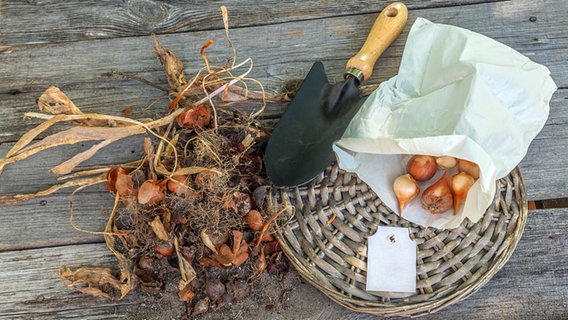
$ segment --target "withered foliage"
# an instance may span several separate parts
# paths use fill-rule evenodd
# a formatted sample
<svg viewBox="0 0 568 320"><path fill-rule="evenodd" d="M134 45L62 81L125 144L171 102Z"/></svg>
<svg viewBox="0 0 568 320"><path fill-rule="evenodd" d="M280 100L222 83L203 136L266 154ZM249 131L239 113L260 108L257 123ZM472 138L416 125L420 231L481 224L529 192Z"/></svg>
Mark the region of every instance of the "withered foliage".
<svg viewBox="0 0 568 320"><path fill-rule="evenodd" d="M106 189L115 195L115 202L104 231L95 233L102 234L109 249L117 258L119 268L83 267L73 270L64 265L60 269L60 278L64 284L85 293L106 298L121 299L131 290L138 287L147 291L162 290L171 272L178 275L180 300L188 302L188 313L195 306L194 314L204 313L208 307L222 305L232 299L237 301L250 292L248 280L267 269L275 274L286 271L287 267L277 241L270 234L269 226L276 216L270 218L256 203L267 191L267 182L262 176L262 152L269 135L256 120L263 111L266 100L289 100L288 94L267 96L258 81L245 78L253 66L250 58L236 65L236 55L228 34L228 17L226 9L222 7L223 17L227 38L233 49L233 57L223 66L212 66L205 52L211 41L207 41L200 51L206 66L192 75L186 74L183 64L172 51L162 46L155 36L155 53L164 67L170 90L168 96L171 100L166 116L153 120L136 120L126 117L133 112L123 112L123 116L83 113L58 87L49 87L37 102L42 113L26 113L27 117L43 119L42 123L25 134L21 138L0 162L0 172L8 165L55 147L89 141L97 142L91 148L50 169L66 181L34 194L0 196L0 203L16 203L52 193L62 188L77 187L76 191L94 184L105 183ZM107 146L128 136L145 134L143 157L138 161L89 170L80 169L79 165ZM259 104L258 110L249 115L228 106L238 101ZM61 121L74 126L37 140L38 136ZM246 82L258 85L259 91L252 91ZM238 70L248 64L249 69L237 76Z"/></svg>

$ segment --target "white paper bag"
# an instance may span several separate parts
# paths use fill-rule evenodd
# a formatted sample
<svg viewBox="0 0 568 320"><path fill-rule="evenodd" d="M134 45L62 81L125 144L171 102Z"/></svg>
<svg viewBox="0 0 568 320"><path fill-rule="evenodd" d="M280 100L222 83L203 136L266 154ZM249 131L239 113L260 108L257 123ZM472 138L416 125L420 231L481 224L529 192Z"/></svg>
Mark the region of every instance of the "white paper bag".
<svg viewBox="0 0 568 320"><path fill-rule="evenodd" d="M545 124L549 111L549 101L556 88L547 68L534 62L511 48L482 35L457 27L432 23L419 17L410 31L403 55L398 75L381 84L367 100L353 119L340 140L335 143L334 148L341 168L357 173L393 211L398 212L398 202L392 190L393 179L405 172L406 161L414 154L447 155L475 162L481 167L481 175L469 192L464 204L454 217L452 210L434 215L423 209L419 197L404 209L404 218L421 225L442 228L455 228L467 217L474 222L478 221L491 203L495 193L495 181L507 175L524 157L531 142ZM442 174L438 173L433 182Z"/></svg>

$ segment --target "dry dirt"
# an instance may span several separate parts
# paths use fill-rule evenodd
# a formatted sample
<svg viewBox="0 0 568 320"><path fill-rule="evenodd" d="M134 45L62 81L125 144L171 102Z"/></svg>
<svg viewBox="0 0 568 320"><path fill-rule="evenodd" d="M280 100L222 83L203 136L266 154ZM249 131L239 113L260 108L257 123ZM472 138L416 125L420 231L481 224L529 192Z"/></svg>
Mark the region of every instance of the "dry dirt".
<svg viewBox="0 0 568 320"><path fill-rule="evenodd" d="M279 320L298 319L342 319L350 312L340 307L301 278L295 270L291 270L280 277L271 275L265 272L255 281L251 294L242 300L220 308L213 308L206 313L190 319L207 320L227 319L244 320L269 319ZM176 282L169 281L165 290L157 296L138 292L134 294L143 301L136 307L132 307L126 319L131 320L153 320L186 319L186 305L178 300Z"/></svg>

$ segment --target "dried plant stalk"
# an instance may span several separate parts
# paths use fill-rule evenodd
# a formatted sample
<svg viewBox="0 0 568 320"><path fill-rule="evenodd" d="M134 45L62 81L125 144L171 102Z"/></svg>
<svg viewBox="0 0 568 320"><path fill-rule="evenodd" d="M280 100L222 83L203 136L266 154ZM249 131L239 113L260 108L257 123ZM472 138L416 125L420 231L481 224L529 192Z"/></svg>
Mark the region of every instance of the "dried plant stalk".
<svg viewBox="0 0 568 320"><path fill-rule="evenodd" d="M120 300L129 292L134 288L131 280L132 274L132 261L116 250L114 236L116 230L114 226L119 200L118 194L115 199L113 210L107 222L104 232L104 236L105 242L110 251L114 254L118 261L120 274L118 280L114 275L110 268L92 267L84 267L73 271L65 265L61 266L59 270L60 279L66 286L74 288L81 292L95 296Z"/></svg>
<svg viewBox="0 0 568 320"><path fill-rule="evenodd" d="M171 88L175 90L183 86L187 83L184 72L184 68L182 62L168 49L162 46L159 42L156 36L154 36L154 43L155 47L154 51L156 56L157 56L164 67L167 77L168 83Z"/></svg>
<svg viewBox="0 0 568 320"><path fill-rule="evenodd" d="M82 178L68 181L64 183L52 186L47 189L40 191L36 193L29 194L25 194L9 195L0 196L0 203L5 204L16 204L31 200L37 197L45 196L53 193L57 191L65 188L74 187L78 187L89 186L107 181L104 175L99 175L94 177Z"/></svg>

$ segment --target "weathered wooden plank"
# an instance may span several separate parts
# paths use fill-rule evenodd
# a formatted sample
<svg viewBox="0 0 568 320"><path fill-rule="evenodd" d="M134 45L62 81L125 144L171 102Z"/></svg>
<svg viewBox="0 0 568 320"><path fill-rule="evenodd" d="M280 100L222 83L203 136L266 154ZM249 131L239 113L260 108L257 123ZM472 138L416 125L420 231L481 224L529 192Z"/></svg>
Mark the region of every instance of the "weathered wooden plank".
<svg viewBox="0 0 568 320"><path fill-rule="evenodd" d="M215 38L215 47L207 51L214 61L222 63L231 54L223 36L218 4L214 2L102 1L0 1L0 157L14 140L30 127L20 121L22 112L34 110L34 101L49 84L57 84L85 111L119 114L126 107L134 107L136 118L163 112L166 101L145 112L141 110L161 92L135 82L109 78L105 74L112 69L136 73L156 83L165 83L160 66L152 55L150 32L160 33L163 43L178 53L192 72L203 64L198 51L205 39ZM41 319L177 318L184 307L163 298L168 294L175 295L175 288L162 296L159 303L140 306L140 296L132 294L119 303L90 298L64 288L57 279L57 268L65 262L73 266L94 265L112 265L114 260L101 242L100 237L81 234L70 227L68 221L68 191L17 206L0 206L0 252L0 269L0 318ZM533 2L517 0L495 3L471 0L461 1L432 1L410 2L411 22L419 15L436 22L458 25L491 36L550 68L560 89L553 97L551 114L546 126L533 143L525 160L521 163L530 199L544 199L568 196L566 155L568 151L568 39L564 30L568 18L563 0ZM288 79L303 78L313 59L321 58L332 78L340 78L345 59L356 51L378 10L386 1L335 2L331 1L285 2L266 1L259 4L247 0L223 3L229 7L232 36L242 57L252 56L255 60L254 76L275 89ZM473 319L562 319L568 317L567 228L568 209L531 211L523 239L511 260L490 283L468 299L424 319L454 318ZM285 308L279 313L267 312L261 303L208 314L208 319L240 318L309 319L375 319L369 315L353 313L339 307L307 284L301 284L287 296ZM50 165L87 146L78 146L41 155L19 166L9 167L0 178L0 193L35 191L52 183L54 177L44 174ZM113 198L100 187L80 193L77 199L77 224L85 229L101 230L106 217L101 211L110 208ZM395 74L409 27L380 61L372 83L377 83ZM108 163L126 155L131 145L123 143L118 145L120 151L97 159L92 163ZM272 109L273 114L281 112L282 107Z"/></svg>
<svg viewBox="0 0 568 320"><path fill-rule="evenodd" d="M47 197L42 197L20 205L0 205L0 247L0 251L68 244L101 241L100 237L81 233L73 229L69 223L69 189ZM564 197L568 196L568 188L565 178L568 174L568 167L565 163L565 156L568 152L566 131L567 109L561 109L565 112L557 119L551 117L544 132L534 141L521 165L527 189L529 201ZM56 177L48 172L50 168L77 153L86 150L90 144L78 144L50 151L46 151L23 162L7 166L5 170L0 176L0 194L32 193L49 187L57 182ZM80 227L89 230L98 231L102 230L107 216L101 212L112 208L112 197L100 186L86 189L77 194L75 201L75 220ZM105 164L122 163L136 159L142 150L141 136L119 142L104 149L86 164ZM0 145L0 156L4 155L13 143ZM567 94L568 90L563 90L562 94Z"/></svg>
<svg viewBox="0 0 568 320"><path fill-rule="evenodd" d="M72 228L69 222L69 199L72 188L44 197L39 198L17 205L0 205L0 251L98 241L103 241L100 237L79 232ZM563 155L568 154L568 144L565 137L560 139L552 137L545 139L538 139L533 142L526 157L521 164L522 171L526 184L529 200L537 200L559 198L568 196L568 187L565 179L568 175L568 168ZM0 195L35 192L45 189L58 182L53 174L47 173L50 168L75 154L88 148L89 144L78 144L50 151L45 151L23 162L7 166L5 170L0 176ZM103 211L108 212L112 207L113 197L100 185L85 189L75 195L74 203L75 221L79 227L93 231L103 231L107 216ZM143 146L140 136L124 140L102 150L86 164L114 164L123 163L137 159ZM4 155L13 143L0 145L0 156Z"/></svg>
<svg viewBox="0 0 568 320"><path fill-rule="evenodd" d="M68 188L49 196L38 198L19 205L0 205L0 251L25 249L74 243L101 242L103 237L80 232L72 228L69 220L70 216L70 196L74 188ZM68 159L73 155L88 149L93 143L78 143L78 144L62 147L35 156L28 161L13 164L0 174L0 195L8 195L34 193L64 181L58 181L56 176L49 172L50 168ZM114 198L102 184L81 190L73 198L74 221L79 228L92 231L102 231L113 205ZM118 164L140 159L143 148L142 135L128 138L101 150L98 154L83 164L84 166ZM2 144L0 148L0 156L4 156L12 144Z"/></svg>
<svg viewBox="0 0 568 320"><path fill-rule="evenodd" d="M70 225L70 194L76 188L68 188L49 196L37 198L18 205L0 205L0 251L36 248L74 243L102 242L102 236L94 235L77 231ZM53 174L49 173L49 169L76 154L88 149L93 143L79 143L39 154L27 161L8 166L4 172L0 174L0 195L8 195L34 193L64 181L57 181L57 177ZM84 189L74 195L73 202L74 221L78 228L93 231L102 231L113 205L114 197L101 184ZM118 164L140 159L143 146L142 135L125 139L98 152L100 153L84 163L84 166ZM0 157L4 156L12 144L2 144L0 148Z"/></svg>
<svg viewBox="0 0 568 320"><path fill-rule="evenodd" d="M561 319L568 316L568 257L565 249L568 244L568 238L565 231L568 226L568 209L530 211L524 234L513 256L500 272L486 285L467 299L422 319ZM62 286L57 275L57 268L64 263L72 267L87 266L111 266L115 261L103 244L78 245L0 253L0 319L61 319L111 319L126 318L133 319L143 313L147 319L164 319L169 311L161 309L164 305L178 313L181 306L168 305L167 294L175 294L175 289L149 301L147 296L136 293L129 294L124 301L117 303L82 295ZM206 315L202 319L240 319L244 313L255 319L376 319L368 315L351 312L333 303L315 289L297 281L297 288L286 293L283 308L278 313L267 311L262 304L241 304L228 309L218 310ZM297 277L296 272L291 272L288 277ZM276 283L271 290L281 290ZM257 287L261 296L263 287ZM139 305L142 298L145 305Z"/></svg>
<svg viewBox="0 0 568 320"><path fill-rule="evenodd" d="M70 193L62 192L56 195L32 200L18 206L10 205L0 205L0 219L2 236L0 238L0 251L5 251L47 247L83 243L104 242L102 236L85 233L75 230L70 223ZM73 221L77 227L85 230L98 232L103 231L113 204L113 196L101 189L100 192L78 193L74 198L73 206L74 210Z"/></svg>
<svg viewBox="0 0 568 320"><path fill-rule="evenodd" d="M568 169L565 156L568 152L568 139L567 120L561 115L557 118L550 118L542 133L532 142L527 154L520 164L527 189L528 200L541 200L568 197L568 186L565 179L568 175ZM42 152L21 162L8 165L0 176L0 194L32 193L49 187L58 182L55 175L48 173L49 169L76 154L87 149L92 144L76 144ZM138 159L143 147L142 136L137 136L117 142L102 150L84 165L107 165L123 163ZM0 144L0 156L4 156L13 143ZM565 116L568 112L562 109ZM568 90L561 91L568 94ZM91 192L88 188L85 193ZM12 211L5 208L6 212ZM558 120L558 124L552 123Z"/></svg>
<svg viewBox="0 0 568 320"><path fill-rule="evenodd" d="M52 185L65 182L64 180L58 181L57 176L48 171L53 167L69 159L74 155L87 150L96 143L88 142L59 147L36 154L25 160L12 164L6 166L4 172L0 173L0 194L6 194L11 195L20 193L33 193L48 188ZM82 167L101 166L125 163L141 159L143 151L143 135L138 135L121 140L102 149L90 159L81 164ZM0 144L0 157L4 157L13 144Z"/></svg>
<svg viewBox="0 0 568 320"><path fill-rule="evenodd" d="M59 85L85 111L119 114L126 107L133 107L136 118L163 112L167 103L164 101L146 112L143 108L160 95L160 91L130 80L110 79L105 74L113 68L135 73L157 83L164 84L163 72L152 53L152 40L146 37L116 39L108 41L93 41L9 49L0 54L0 61L6 62L0 70L0 128L0 141L14 141L30 127L30 123L21 121L22 112L34 110L34 101L49 84ZM242 57L253 56L255 60L254 76L264 81L269 87L276 88L289 79L302 78L315 56L323 58L331 78L340 77L344 62L363 39L365 30L374 18L372 14L357 17L344 17L306 21L301 24L285 23L277 25L236 29L230 31ZM561 10L554 10L554 5L541 7L532 4L514 2L477 5L411 12L411 20L420 15L437 22L452 23L496 37L535 59L548 65L558 85L568 87L566 38L559 37L555 22L562 20ZM528 190L530 199L568 197L567 187L563 178L568 170L561 155L566 153L568 132L567 125L567 90L560 90L554 95L549 122L532 146L522 166L529 186ZM162 41L180 55L190 70L203 64L197 50L206 38L215 38L218 44L208 52L214 61L221 61L230 55L222 31L206 31L162 36ZM371 83L376 83L396 74L404 40L409 28L379 62L378 69ZM534 36L549 40L545 42L531 42ZM524 19L528 16L538 16L536 22ZM488 14L492 15L490 19L478 19ZM511 28L517 28L520 32L513 32ZM35 186L33 179L28 186ZM308 33L303 30L317 30ZM548 159L543 165L541 159ZM284 49L288 54L280 54ZM282 112L278 107L275 112Z"/></svg>
<svg viewBox="0 0 568 320"><path fill-rule="evenodd" d="M168 1L134 0L120 2L107 0L103 1L25 1L9 0L3 2L0 13L2 17L0 24L2 31L0 46L15 46L19 45L96 39L168 33L177 33L203 30L222 29L223 25L220 16L219 3L208 1ZM376 12L389 3L389 1L304 1L268 1L224 1L230 13L231 24L235 27L254 26L324 18L347 14L352 15ZM407 3L410 10L465 5L503 0L428 0ZM38 17L43 17L39 24Z"/></svg>
<svg viewBox="0 0 568 320"><path fill-rule="evenodd" d="M551 112L544 128L529 147L527 155L521 163L521 167L526 184L528 196L532 200L563 198L568 197L568 184L566 180L568 176L568 166L566 163L566 155L568 155L568 90L562 89L554 93L551 103Z"/></svg>
<svg viewBox="0 0 568 320"><path fill-rule="evenodd" d="M113 316L113 309L116 304L110 301L85 296L63 286L58 277L58 267L65 263L74 268L96 264L96 266L111 267L116 263L109 251L105 249L104 244L88 244L85 245L18 251L0 253L1 266L0 279L2 285L0 289L0 319L47 319L82 318L103 319Z"/></svg>
<svg viewBox="0 0 568 320"><path fill-rule="evenodd" d="M88 111L111 113L118 113L127 106L134 108L137 117L142 109L160 95L160 91L135 82L108 78L107 73L113 69L134 73L156 83L163 84L165 79L159 63L153 56L151 37L137 37L107 40L85 41L60 44L5 48L0 54L0 61L4 67L0 69L0 126L3 130L1 141L13 140L19 126L22 113L34 109L34 102L44 89L53 84L58 85L69 94L79 106ZM252 76L259 79L269 88L279 88L286 80L303 78L313 61L318 58L323 60L331 78L337 79L341 78L345 60L357 50L376 14L367 14L358 16L339 17L255 27L232 29L231 35L237 47L240 59L253 56L255 64ZM567 41L557 23L565 23L566 19L561 10L554 10L555 4L540 7L522 2L506 2L411 11L409 24L419 15L436 22L455 24L493 37L509 45L550 68L554 78L560 87L568 87L568 67L565 63L568 56ZM215 40L214 46L207 51L214 62L221 63L232 56L224 37L224 32L220 30L165 35L161 37L164 44L176 52L185 63L189 71L193 72L204 64L198 52L203 43L210 38ZM409 25L402 35L379 61L375 75L369 83L378 83L396 74ZM164 102L149 111L163 110ZM529 20L530 15L539 17L535 23Z"/></svg>
<svg viewBox="0 0 568 320"><path fill-rule="evenodd" d="M29 108L42 90L50 84L56 84L84 99L92 98L91 104L119 106L132 105L132 99L141 94L145 99L147 95L135 83L112 81L106 75L113 69L135 73L151 81L163 83L164 78L160 67L152 53L152 41L148 36L107 41L90 41L78 43L9 48L0 53L0 58L4 66L0 72L0 78L4 80L0 86L0 93L8 95L2 100L3 104L15 108L25 106ZM290 24L231 30L231 33L241 58L252 56L255 61L254 76L265 82L270 87L281 85L282 81L303 77L313 60L318 58L327 62L332 77L340 79L344 61L357 50L357 46L364 41L364 34L375 16L366 14L356 21L352 18L336 18L304 22L300 25ZM489 35L510 45L539 62L546 64L553 71L553 75L561 88L568 85L565 74L566 40L559 39L552 44L530 43L534 37L547 32L549 28L536 27L524 22L507 26L511 28L521 28L525 37L512 37L510 33L503 32L501 26L496 24L478 25L476 21L460 20L458 25ZM176 52L191 72L203 65L198 49L209 38L215 39L217 44L207 51L217 63L231 57L222 31L208 31L185 34L166 35L161 37L166 45ZM406 31L379 62L377 76L373 81L381 81L395 74L398 67L399 59L391 60L392 57L400 57L409 26ZM423 16L442 23L453 23L441 13L437 12L425 11ZM468 16L479 16L486 8L474 6ZM111 90L120 83L123 94L117 95ZM22 95L33 91L34 96ZM155 98L157 93L151 91L150 95ZM105 99L100 94L111 95ZM317 31L305 33L305 29ZM86 108L91 105L82 103Z"/></svg>
<svg viewBox="0 0 568 320"><path fill-rule="evenodd" d="M0 93L25 93L35 88L37 94L48 84L67 84L80 94L91 90L94 96L101 96L98 90L107 89L115 85L102 75L113 69L136 73L155 81L163 79L160 67L152 55L152 41L145 36L134 39L118 39L114 41L84 41L79 43L35 46L31 48L5 48L0 57L4 65L0 77L5 80L0 87ZM344 61L357 50L376 14L368 14L354 17L338 17L293 23L283 23L267 26L232 29L231 34L241 57L254 57L256 76L273 84L280 81L303 76L314 59L337 60L337 70L341 70ZM566 54L566 38L556 26L564 23L566 19L554 4L547 6L530 5L525 2L510 2L410 11L409 25L418 15L436 22L453 24L485 34L501 41L551 67L561 87L567 85L562 67L556 71L556 63L560 66ZM221 44L207 51L220 62L231 55L221 30L163 36L165 44L174 50L183 59L191 71L202 65L198 50L207 39L212 38ZM404 41L397 41L385 56L400 56ZM395 73L399 61L380 64L380 70L393 66ZM105 81L107 85L92 86L92 82ZM529 21L530 16L541 17L534 22ZM407 27L400 39L406 39ZM376 79L382 81L394 73ZM561 50L552 54L546 54L550 50ZM299 67L292 64L296 62L304 62ZM35 100L35 95L28 103ZM80 91L81 83L84 91Z"/></svg>

